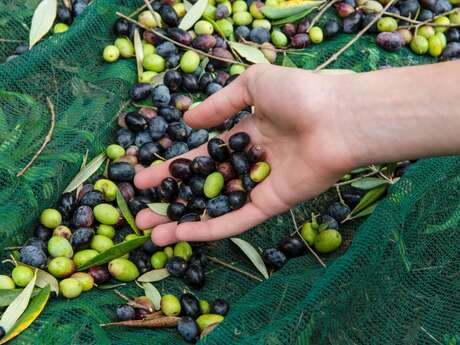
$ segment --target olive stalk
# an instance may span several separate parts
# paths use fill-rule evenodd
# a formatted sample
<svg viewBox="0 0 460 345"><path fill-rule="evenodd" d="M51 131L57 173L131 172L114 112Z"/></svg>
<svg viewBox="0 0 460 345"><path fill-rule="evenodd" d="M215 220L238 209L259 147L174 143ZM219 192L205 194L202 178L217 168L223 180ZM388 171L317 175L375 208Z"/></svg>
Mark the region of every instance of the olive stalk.
<svg viewBox="0 0 460 345"><path fill-rule="evenodd" d="M127 302L127 304L135 308L142 309L143 309L151 313L152 312L151 308L145 306L141 304L137 303L133 300L128 297L117 290L114 290L114 293L118 295L119 297Z"/></svg>
<svg viewBox="0 0 460 345"><path fill-rule="evenodd" d="M307 29L307 33L311 32L310 31L310 30L330 7L337 2L339 1L337 0L333 0L328 3L325 3L325 4L321 9L317 15L313 18Z"/></svg>
<svg viewBox="0 0 460 345"><path fill-rule="evenodd" d="M204 52L176 41L154 29L150 29L129 17L117 11L116 15L127 20L128 21L133 23L146 30L151 32L165 40L170 42L184 49L194 51L199 54L217 60L233 64L238 64L243 65L248 68L249 64L243 63L239 63L238 61L220 57L210 54Z"/></svg>
<svg viewBox="0 0 460 345"><path fill-rule="evenodd" d="M260 278L250 273L236 267L217 258L212 256L208 256L208 259L212 262L222 266L230 269L246 276L250 278L259 282L263 282L264 281Z"/></svg>
<svg viewBox="0 0 460 345"><path fill-rule="evenodd" d="M319 71L323 69L329 65L333 62L337 60L338 57L342 54L349 48L362 36L382 17L384 11L386 11L392 4L396 2L396 0L390 0L381 12L377 13L377 14L360 32L355 35L356 36L336 52L328 59L323 63L316 68L315 71Z"/></svg>
<svg viewBox="0 0 460 345"><path fill-rule="evenodd" d="M445 16L454 12L458 11L458 9L454 9L444 13L442 13L436 16L431 19L425 21L421 21L407 17L402 16L395 13L388 12L386 11L382 11L383 15L393 17L397 19L405 21L409 23L420 25L425 25L437 27L459 27L460 25L460 24L452 24L434 23L433 20L439 17L444 16ZM402 26L398 28L408 28L412 26L410 26ZM374 13L381 13L376 11L375 11Z"/></svg>

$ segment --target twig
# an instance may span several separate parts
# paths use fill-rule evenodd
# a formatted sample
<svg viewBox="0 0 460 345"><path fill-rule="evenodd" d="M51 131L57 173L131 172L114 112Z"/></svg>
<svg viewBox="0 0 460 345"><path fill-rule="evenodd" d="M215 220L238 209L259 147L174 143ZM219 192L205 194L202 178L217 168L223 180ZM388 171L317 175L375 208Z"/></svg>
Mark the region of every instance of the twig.
<svg viewBox="0 0 460 345"><path fill-rule="evenodd" d="M152 32L156 35L163 39L172 43L184 49L190 50L194 51L199 54L217 60L233 64L238 64L243 65L247 67L251 65L244 63L240 63L235 60L220 57L213 55L183 44L174 40L158 31L154 29L150 29L129 17L117 11L116 15L129 21L148 31Z"/></svg>
<svg viewBox="0 0 460 345"><path fill-rule="evenodd" d="M18 250L22 249L22 246L12 246L10 247L6 247L2 249L6 251L11 251Z"/></svg>
<svg viewBox="0 0 460 345"><path fill-rule="evenodd" d="M337 186L337 185L335 186L336 190L339 200L342 205L347 206L341 194L340 187L341 186Z"/></svg>
<svg viewBox="0 0 460 345"><path fill-rule="evenodd" d="M114 290L114 293L118 295L121 298L126 301L128 305L130 305L135 308L147 310L147 311L151 312L153 311L152 309L141 304L137 303L133 300L128 297L117 290Z"/></svg>
<svg viewBox="0 0 460 345"><path fill-rule="evenodd" d="M333 62L344 52L350 47L362 36L379 20L385 10L386 10L397 0L390 0L384 8L384 10L376 15L359 33L355 35L355 37L346 44L335 53L327 60L315 69L315 71L318 71L323 69Z"/></svg>
<svg viewBox="0 0 460 345"><path fill-rule="evenodd" d="M163 317L149 320L133 320L117 322L104 324L100 324L100 327L119 326L127 327L142 328L162 328L175 327L182 317L168 316Z"/></svg>
<svg viewBox="0 0 460 345"><path fill-rule="evenodd" d="M9 43L23 43L26 41L22 40L8 39L4 39L0 38L0 42Z"/></svg>
<svg viewBox="0 0 460 345"><path fill-rule="evenodd" d="M339 0L332 0L323 7L319 12L312 20L308 27L307 32L308 34L310 31L310 30L329 8Z"/></svg>
<svg viewBox="0 0 460 345"><path fill-rule="evenodd" d="M146 5L144 4L128 15L128 17L132 17L138 14L143 11L146 7ZM150 0L149 2L151 3L155 1L156 0Z"/></svg>
<svg viewBox="0 0 460 345"><path fill-rule="evenodd" d="M299 229L298 225L295 219L294 213L293 213L292 209L289 209L290 213L296 232L300 238L304 243L308 249L313 255L321 265L321 266L326 267L327 267L325 263L323 261L318 255L310 246L307 241L305 241L298 229Z"/></svg>
<svg viewBox="0 0 460 345"><path fill-rule="evenodd" d="M422 326L419 328L424 332L433 340L437 343L442 345L442 343L432 335Z"/></svg>
<svg viewBox="0 0 460 345"><path fill-rule="evenodd" d="M424 25L439 27L459 27L460 25L460 24L452 24L450 23L446 24L438 23L434 23L433 20L439 17L447 15L459 9L455 9L441 14L440 14L430 19L425 21L421 21L407 17L402 16L395 13L390 12L382 11L383 15L392 17L408 22L408 23ZM409 26L407 26L402 26L398 28L405 28ZM374 11L374 13L379 13L381 12Z"/></svg>
<svg viewBox="0 0 460 345"><path fill-rule="evenodd" d="M236 267L221 260L217 258L212 256L208 256L208 259L213 262L222 266L228 268L246 276L250 278L259 282L263 282L264 281L260 278L250 273Z"/></svg>
<svg viewBox="0 0 460 345"><path fill-rule="evenodd" d="M16 177L22 176L32 165L39 156L43 151L47 145L51 140L55 125L56 116L54 108L54 105L48 96L47 98L46 98L51 115L51 125L43 143L39 149L35 154L27 165L20 171L16 174Z"/></svg>

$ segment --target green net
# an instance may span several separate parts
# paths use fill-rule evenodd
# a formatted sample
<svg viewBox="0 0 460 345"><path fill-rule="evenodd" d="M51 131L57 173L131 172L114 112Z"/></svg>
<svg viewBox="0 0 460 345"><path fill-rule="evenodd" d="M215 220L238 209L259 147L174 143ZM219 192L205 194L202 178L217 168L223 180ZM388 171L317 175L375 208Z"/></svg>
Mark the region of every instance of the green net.
<svg viewBox="0 0 460 345"><path fill-rule="evenodd" d="M206 273L207 284L196 296L207 299L221 297L231 301L231 311L223 323L202 342L212 344L456 344L460 343L460 269L460 246L457 238L460 220L458 177L460 161L457 157L421 160L396 184L371 217L358 229L359 222L343 227L344 244L339 252L326 258L327 268L323 268L309 255L291 260L267 281L259 283L228 269L210 264ZM100 56L102 47L114 39L110 29L117 11L129 13L143 1L94 0L66 33L50 37L29 52L0 66L0 230L2 238L0 247L22 244L28 236L41 210L54 204L63 190L77 172L87 151L91 157L102 151L111 140L117 113L125 108L128 89L136 80L134 61L119 61L113 64L104 64ZM62 299L53 300L36 322L12 343L19 344L182 344L175 330L149 330L103 329L99 325L113 319L115 306L122 302L113 292L93 290L70 302ZM414 56L406 48L397 53L386 53L374 46L375 37L365 36L335 62L330 67L352 69L359 72L378 69L382 66L401 66L434 62L431 58ZM12 54L18 41L27 39L31 13L39 1L33 0L22 2L9 0L0 2L0 60ZM272 246L293 229L289 215L282 215L244 234L243 238L262 248ZM343 34L336 39L307 49L308 54L289 56L300 67L313 69L353 37ZM237 249L225 240L209 244L209 253L257 275L256 271ZM55 103L57 118L52 140L30 169L22 177L15 177L40 147L52 123L45 97ZM335 196L332 192L298 207L293 212L299 221L308 217L311 211L321 211ZM181 281L169 278L156 284L161 293L180 293L184 287ZM138 296L141 290L133 284L120 289L127 295Z"/></svg>

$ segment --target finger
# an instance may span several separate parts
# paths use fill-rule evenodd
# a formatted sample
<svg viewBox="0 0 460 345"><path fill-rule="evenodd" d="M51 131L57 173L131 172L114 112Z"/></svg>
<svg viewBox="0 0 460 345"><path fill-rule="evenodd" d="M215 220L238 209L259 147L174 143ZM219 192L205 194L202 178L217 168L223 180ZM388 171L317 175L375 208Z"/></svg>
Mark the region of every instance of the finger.
<svg viewBox="0 0 460 345"><path fill-rule="evenodd" d="M248 91L247 82L248 81L247 72L245 72L231 83L230 84L208 98L199 105L191 110L187 111L184 115L184 119L187 124L194 128L208 128L216 126L223 123L228 118L232 116L237 112L252 104L251 103L251 98Z"/></svg>
<svg viewBox="0 0 460 345"><path fill-rule="evenodd" d="M269 216L263 212L252 203L248 203L241 209L233 211L222 216L211 219L203 222L190 222L177 225L177 223L169 223L158 226L154 229L152 236L152 240L158 245L162 246L180 241L212 241L236 235L265 221Z"/></svg>
<svg viewBox="0 0 460 345"><path fill-rule="evenodd" d="M166 223L170 221L168 217L160 215L154 212L148 208L142 210L137 214L136 219L136 225L141 229L146 229L162 224Z"/></svg>

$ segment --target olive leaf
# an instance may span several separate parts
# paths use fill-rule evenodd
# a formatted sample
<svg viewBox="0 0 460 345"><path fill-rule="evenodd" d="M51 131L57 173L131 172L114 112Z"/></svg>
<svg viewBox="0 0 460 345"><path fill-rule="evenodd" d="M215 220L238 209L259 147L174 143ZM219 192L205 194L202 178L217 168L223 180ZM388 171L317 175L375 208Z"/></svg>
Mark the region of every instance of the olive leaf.
<svg viewBox="0 0 460 345"><path fill-rule="evenodd" d="M41 313L46 305L49 299L51 292L50 286L46 286L46 287L39 291L37 295L31 300L27 308L21 316L17 320L12 327L7 333L0 341L0 345L5 343L9 341L18 335L30 326L33 322Z"/></svg>
<svg viewBox="0 0 460 345"><path fill-rule="evenodd" d="M31 48L47 34L52 27L57 13L57 0L43 0L37 7L34 12L32 19L30 32L29 35L29 49Z"/></svg>
<svg viewBox="0 0 460 345"><path fill-rule="evenodd" d="M350 216L353 217L366 208L371 205L375 202L386 192L387 186L388 185L384 185L375 188L367 192L362 198L356 207L351 211Z"/></svg>
<svg viewBox="0 0 460 345"><path fill-rule="evenodd" d="M107 284L99 285L98 284L97 289L102 290L108 290L115 289L119 287L121 287L127 285L126 283L120 283L116 284Z"/></svg>
<svg viewBox="0 0 460 345"><path fill-rule="evenodd" d="M166 216L167 216L167 210L170 204L168 203L151 203L147 205L152 211L159 215Z"/></svg>
<svg viewBox="0 0 460 345"><path fill-rule="evenodd" d="M371 171L370 167L360 167L362 168L357 168L351 171L350 173L353 174L358 174L369 171L370 169Z"/></svg>
<svg viewBox="0 0 460 345"><path fill-rule="evenodd" d="M248 61L254 63L270 63L266 58L262 52L257 48L249 45L237 42L229 42L231 48L235 50L239 55Z"/></svg>
<svg viewBox="0 0 460 345"><path fill-rule="evenodd" d="M198 0L187 12L186 14L181 21L178 27L181 29L186 30L186 31L193 27L193 26L202 16L206 9L208 5L208 0Z"/></svg>
<svg viewBox="0 0 460 345"><path fill-rule="evenodd" d="M297 68L297 67L294 62L290 59L286 53L284 53L282 62L282 66L286 67L290 67Z"/></svg>
<svg viewBox="0 0 460 345"><path fill-rule="evenodd" d="M143 283L148 283L153 282L160 281L170 276L170 275L166 268L161 268L163 269L158 269L147 272L140 276L137 280L138 282Z"/></svg>
<svg viewBox="0 0 460 345"><path fill-rule="evenodd" d="M163 84L165 73L166 75L166 71L161 73L160 73L156 75L151 79L150 83L153 87L154 86L158 85Z"/></svg>
<svg viewBox="0 0 460 345"><path fill-rule="evenodd" d="M186 11L188 12L193 6L193 4L186 0L184 0L183 3Z"/></svg>
<svg viewBox="0 0 460 345"><path fill-rule="evenodd" d="M150 283L142 283L141 285L144 290L145 294L152 302L154 306L155 310L160 310L160 307L161 295L157 288Z"/></svg>
<svg viewBox="0 0 460 345"><path fill-rule="evenodd" d="M0 308L9 306L14 300L23 290L24 289L0 289ZM34 288L31 296L33 297L37 295L40 291L42 289L36 288Z"/></svg>
<svg viewBox="0 0 460 345"><path fill-rule="evenodd" d="M95 173L100 167L103 163L106 157L105 153L101 153L101 154L97 156L82 169L72 180L69 184L64 191L64 193L71 192L77 188Z"/></svg>
<svg viewBox="0 0 460 345"><path fill-rule="evenodd" d="M365 177L363 178L351 183L351 186L355 188L365 190L369 190L383 185L388 183L385 179L376 177Z"/></svg>
<svg viewBox="0 0 460 345"><path fill-rule="evenodd" d="M268 272L264 262L258 251L249 243L248 242L238 238L230 238L231 241L237 245L250 260L259 271L264 277L266 279L270 278L269 277Z"/></svg>
<svg viewBox="0 0 460 345"><path fill-rule="evenodd" d="M3 314L0 320L0 326L4 329L6 333L10 332L14 325L20 317L24 312L29 304L31 297L35 284L37 276L36 270L33 277L31 280L23 290L13 301L7 308Z"/></svg>
<svg viewBox="0 0 460 345"><path fill-rule="evenodd" d="M396 170L398 165L397 162L391 162L387 164L386 174L389 176L392 176L395 172Z"/></svg>
<svg viewBox="0 0 460 345"><path fill-rule="evenodd" d="M297 21L303 18L313 11L315 9L313 8L310 8L298 13L285 18L280 19L272 22L272 25L280 25L288 23L292 23Z"/></svg>
<svg viewBox="0 0 460 345"><path fill-rule="evenodd" d="M138 235L139 235L139 230L136 225L135 222L134 218L127 204L125 199L122 194L119 190L117 190L116 195L117 204L123 216L134 232Z"/></svg>
<svg viewBox="0 0 460 345"><path fill-rule="evenodd" d="M143 62L144 58L143 49L141 38L139 32L139 31L136 27L134 34L134 44L136 60L138 79L138 81L141 82L141 78L143 71Z"/></svg>
<svg viewBox="0 0 460 345"><path fill-rule="evenodd" d="M350 218L351 219L355 219L367 216L373 213L378 204L378 202L374 202L376 203L372 204L361 211Z"/></svg>
<svg viewBox="0 0 460 345"><path fill-rule="evenodd" d="M78 267L78 271L83 271L88 269L92 267L102 265L112 260L120 257L128 253L142 245L149 238L148 234L134 239L122 242L118 244L99 254L84 264Z"/></svg>

